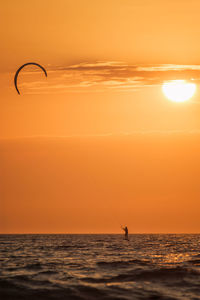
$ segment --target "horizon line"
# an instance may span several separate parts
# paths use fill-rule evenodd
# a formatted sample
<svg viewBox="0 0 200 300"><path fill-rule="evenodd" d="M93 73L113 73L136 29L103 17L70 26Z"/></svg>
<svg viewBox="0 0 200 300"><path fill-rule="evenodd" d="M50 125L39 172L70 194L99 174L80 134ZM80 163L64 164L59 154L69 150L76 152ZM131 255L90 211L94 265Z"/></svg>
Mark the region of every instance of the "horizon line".
<svg viewBox="0 0 200 300"><path fill-rule="evenodd" d="M120 235L124 236L124 234L122 233L91 233L88 232L84 233L0 233L0 235ZM183 234L200 234L200 232L163 232L153 232L155 233L147 232L139 233L135 232L137 233L129 233L129 235L158 235L162 234L163 235L178 234L182 235Z"/></svg>

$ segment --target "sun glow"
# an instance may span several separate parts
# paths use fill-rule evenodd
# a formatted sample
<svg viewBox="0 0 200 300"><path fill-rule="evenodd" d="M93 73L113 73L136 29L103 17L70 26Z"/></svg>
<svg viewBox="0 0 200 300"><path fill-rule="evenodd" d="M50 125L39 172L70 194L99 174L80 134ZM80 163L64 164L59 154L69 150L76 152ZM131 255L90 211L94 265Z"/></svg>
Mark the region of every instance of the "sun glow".
<svg viewBox="0 0 200 300"><path fill-rule="evenodd" d="M165 96L170 100L174 102L183 102L189 100L194 94L196 90L196 85L193 83L186 82L185 80L174 80L172 81L171 81L163 83L162 90Z"/></svg>

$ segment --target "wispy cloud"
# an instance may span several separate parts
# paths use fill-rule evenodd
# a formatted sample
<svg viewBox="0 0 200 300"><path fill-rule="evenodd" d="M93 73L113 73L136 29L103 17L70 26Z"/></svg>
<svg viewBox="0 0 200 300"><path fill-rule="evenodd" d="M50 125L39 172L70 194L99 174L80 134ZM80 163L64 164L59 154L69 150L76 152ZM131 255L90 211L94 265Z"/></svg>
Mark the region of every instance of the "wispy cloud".
<svg viewBox="0 0 200 300"><path fill-rule="evenodd" d="M50 66L47 68L48 76L48 80L43 80L32 82L25 82L20 85L24 88L26 93L58 93L91 91L96 92L114 89L123 91L141 88L147 86L161 85L164 81L181 79L190 80L196 82L200 81L200 65L176 65L172 64L154 65L131 65L123 62L111 61L98 61L92 63L86 62L65 66ZM27 76L34 72L27 71Z"/></svg>
<svg viewBox="0 0 200 300"><path fill-rule="evenodd" d="M0 144L7 141L22 141L26 140L47 141L56 141L70 139L81 139L104 138L132 138L144 136L157 136L162 137L171 136L178 137L176 136L183 137L187 137L191 136L198 137L198 139L200 135L200 131L199 129L196 129L192 130L141 130L129 132L120 132L118 133L110 132L99 134L76 134L55 136L51 135L39 135L23 136L9 137L3 138L5 137L0 137Z"/></svg>

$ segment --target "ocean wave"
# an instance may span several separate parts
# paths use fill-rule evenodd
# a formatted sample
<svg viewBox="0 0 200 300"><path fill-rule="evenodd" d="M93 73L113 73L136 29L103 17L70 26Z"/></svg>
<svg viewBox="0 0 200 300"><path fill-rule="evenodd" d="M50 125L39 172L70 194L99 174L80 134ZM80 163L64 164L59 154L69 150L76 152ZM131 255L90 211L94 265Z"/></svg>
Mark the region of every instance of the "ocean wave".
<svg viewBox="0 0 200 300"><path fill-rule="evenodd" d="M195 259L191 260L188 260L187 262L193 265L200 266L200 259Z"/></svg>
<svg viewBox="0 0 200 300"><path fill-rule="evenodd" d="M41 270L42 268L42 264L38 262L36 263L27 264L24 268L34 270Z"/></svg>
<svg viewBox="0 0 200 300"><path fill-rule="evenodd" d="M73 300L83 300L83 298L79 296L77 296L77 292L75 292L72 288L68 287L64 289L53 288L45 288L44 286L40 289L34 289L28 286L20 287L13 283L6 280L0 280L0 291L1 299L6 300L50 300L57 299L64 300L68 299Z"/></svg>
<svg viewBox="0 0 200 300"><path fill-rule="evenodd" d="M200 276L200 274L198 271L181 267L178 267L174 268L164 268L149 270L132 270L128 272L122 273L116 276L110 276L106 278L93 278L91 277L85 278L82 280L94 283L100 283L119 282L142 281L171 281L175 282L177 280L183 280L181 279L188 277L186 278L192 277L196 279L196 276Z"/></svg>
<svg viewBox="0 0 200 300"><path fill-rule="evenodd" d="M100 267L106 267L110 268L117 267L125 267L125 268L129 266L138 265L144 266L149 264L150 262L146 260L141 260L133 259L135 260L123 261L98 261L96 264Z"/></svg>
<svg viewBox="0 0 200 300"><path fill-rule="evenodd" d="M6 300L56 300L54 299L64 300L111 300L144 299L149 299L170 300L174 300L179 299L175 297L165 296L162 292L158 291L153 291L143 290L139 287L137 288L136 286L131 289L131 291L126 288L121 287L112 285L107 287L105 286L101 287L91 286L79 284L75 286L73 284L71 287L59 288L49 288L33 289L29 287L20 288L13 284L6 281L0 281L0 291L1 299Z"/></svg>

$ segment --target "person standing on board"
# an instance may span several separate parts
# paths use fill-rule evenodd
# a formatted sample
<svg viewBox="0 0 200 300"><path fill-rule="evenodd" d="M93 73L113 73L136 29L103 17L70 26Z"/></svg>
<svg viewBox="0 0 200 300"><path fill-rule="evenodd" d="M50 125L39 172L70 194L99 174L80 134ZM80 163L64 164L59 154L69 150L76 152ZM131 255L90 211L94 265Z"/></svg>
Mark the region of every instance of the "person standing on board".
<svg viewBox="0 0 200 300"><path fill-rule="evenodd" d="M125 234L125 239L128 240L128 230L127 226L121 228L124 230Z"/></svg>

